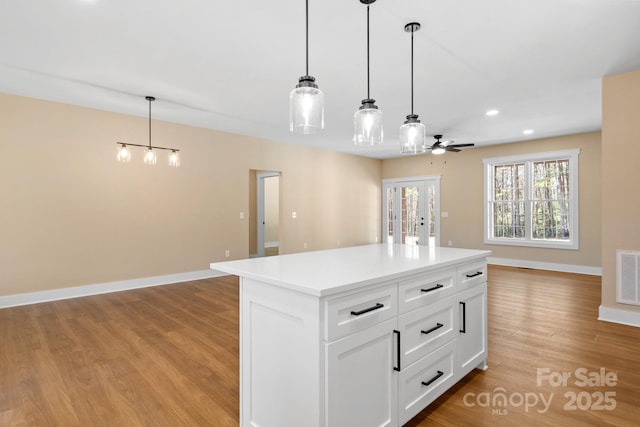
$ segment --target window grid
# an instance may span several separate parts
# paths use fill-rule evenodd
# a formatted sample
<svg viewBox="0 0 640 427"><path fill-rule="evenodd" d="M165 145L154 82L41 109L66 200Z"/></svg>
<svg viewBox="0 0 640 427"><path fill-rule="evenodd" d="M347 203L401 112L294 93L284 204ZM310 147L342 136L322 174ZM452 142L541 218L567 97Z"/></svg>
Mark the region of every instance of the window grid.
<svg viewBox="0 0 640 427"><path fill-rule="evenodd" d="M530 246L544 246L574 249L578 249L577 226L578 209L577 188L578 149L561 152L532 154L528 158L515 156L496 159L485 159L486 205L486 243L497 243Z"/></svg>

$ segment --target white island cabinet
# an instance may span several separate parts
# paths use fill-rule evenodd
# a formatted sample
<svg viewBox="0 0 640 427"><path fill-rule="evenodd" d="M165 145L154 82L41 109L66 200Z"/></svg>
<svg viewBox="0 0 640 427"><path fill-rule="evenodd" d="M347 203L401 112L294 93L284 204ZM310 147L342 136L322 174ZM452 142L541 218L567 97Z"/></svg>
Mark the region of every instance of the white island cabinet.
<svg viewBox="0 0 640 427"><path fill-rule="evenodd" d="M486 282L487 274L486 261L489 251L417 246L378 244L372 245L218 263L212 263L210 268L240 277L240 425L259 427L353 427L398 426L404 424L474 368L486 369L487 343Z"/></svg>

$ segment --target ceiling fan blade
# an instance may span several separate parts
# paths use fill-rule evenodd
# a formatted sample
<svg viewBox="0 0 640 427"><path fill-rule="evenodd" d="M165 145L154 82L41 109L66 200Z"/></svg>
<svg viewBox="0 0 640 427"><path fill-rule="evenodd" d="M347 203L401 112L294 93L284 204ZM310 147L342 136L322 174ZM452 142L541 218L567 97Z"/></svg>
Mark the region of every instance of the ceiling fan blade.
<svg viewBox="0 0 640 427"><path fill-rule="evenodd" d="M468 144L458 144L448 145L448 147L453 147L457 148L466 147L471 147L475 145L476 144L470 143L466 143Z"/></svg>
<svg viewBox="0 0 640 427"><path fill-rule="evenodd" d="M446 146L444 147L443 147L446 151L457 152L462 151L458 149L453 147L454 146Z"/></svg>

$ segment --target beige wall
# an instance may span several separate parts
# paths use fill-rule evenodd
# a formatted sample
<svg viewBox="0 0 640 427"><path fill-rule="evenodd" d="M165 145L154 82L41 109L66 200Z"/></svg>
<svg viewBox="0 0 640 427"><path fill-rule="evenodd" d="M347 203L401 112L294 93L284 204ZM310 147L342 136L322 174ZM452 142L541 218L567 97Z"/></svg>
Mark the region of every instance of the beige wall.
<svg viewBox="0 0 640 427"><path fill-rule="evenodd" d="M600 132L536 140L524 142L466 149L458 153L447 153L441 156L425 155L387 160L383 160L383 178L437 175L441 175L441 211L447 211L450 216L441 219L441 244L445 246L450 239L455 247L460 247L492 250L492 257L592 267L600 267L600 221L601 190L600 155ZM484 244L483 231L484 212L483 159L520 154L560 150L579 148L580 228L580 250L546 249Z"/></svg>
<svg viewBox="0 0 640 427"><path fill-rule="evenodd" d="M602 296L602 306L640 312L640 307L616 303L616 249L640 251L640 192L638 188L640 181L640 70L628 73L603 78L603 119L602 142L602 234L603 238L601 255L603 271Z"/></svg>
<svg viewBox="0 0 640 427"><path fill-rule="evenodd" d="M309 250L335 247L338 239L343 246L373 243L380 232L381 161L377 160L158 121L153 122L153 145L180 147L182 167L176 169L166 166L163 155L154 168L141 163L141 151L132 149L134 158L127 164L115 162L116 141L146 143L148 139L146 119L10 95L0 94L0 296L207 269L210 262L224 260L225 249L231 250L231 259L246 258L249 253L249 216L239 220L239 212L249 212L249 169L281 171L281 206L284 214L279 232L281 253L301 252L306 242ZM297 211L297 219L291 219L291 211Z"/></svg>
<svg viewBox="0 0 640 427"><path fill-rule="evenodd" d="M264 239L265 243L277 243L279 239L279 222L280 218L279 207L279 190L280 182L279 175L265 179L264 189L265 207L265 234Z"/></svg>

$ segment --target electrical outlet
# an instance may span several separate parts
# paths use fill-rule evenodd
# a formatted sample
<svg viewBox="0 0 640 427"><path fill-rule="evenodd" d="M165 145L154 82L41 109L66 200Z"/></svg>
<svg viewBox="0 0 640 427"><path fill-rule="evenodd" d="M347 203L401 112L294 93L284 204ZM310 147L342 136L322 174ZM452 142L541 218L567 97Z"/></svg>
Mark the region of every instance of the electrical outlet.
<svg viewBox="0 0 640 427"><path fill-rule="evenodd" d="M448 218L449 214L448 215L448 211L445 211L441 212L441 217L444 218Z"/></svg>
<svg viewBox="0 0 640 427"><path fill-rule="evenodd" d="M448 246L451 247L453 243L450 239L448 242Z"/></svg>
<svg viewBox="0 0 640 427"><path fill-rule="evenodd" d="M304 242L303 244L303 248L306 249L308 248L307 242Z"/></svg>
<svg viewBox="0 0 640 427"><path fill-rule="evenodd" d="M225 257L230 257L230 250L228 249L226 250L225 251Z"/></svg>
<svg viewBox="0 0 640 427"><path fill-rule="evenodd" d="M297 212L292 212L291 217L294 219L298 218L297 217Z"/></svg>
<svg viewBox="0 0 640 427"><path fill-rule="evenodd" d="M339 248L340 244L340 240L337 240L337 245Z"/></svg>

